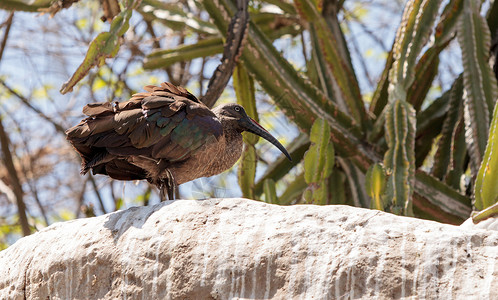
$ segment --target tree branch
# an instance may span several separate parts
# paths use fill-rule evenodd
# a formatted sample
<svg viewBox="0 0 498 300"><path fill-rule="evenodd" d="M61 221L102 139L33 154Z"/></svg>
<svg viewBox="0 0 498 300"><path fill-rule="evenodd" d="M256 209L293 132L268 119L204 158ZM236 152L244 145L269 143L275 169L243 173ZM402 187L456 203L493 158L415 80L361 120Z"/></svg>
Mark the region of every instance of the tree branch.
<svg viewBox="0 0 498 300"><path fill-rule="evenodd" d="M29 226L27 219L26 211L26 207L23 199L23 195L22 186L19 179L18 174L15 168L12 157L9 147L10 142L7 134L3 126L1 115L0 118L0 139L1 147L3 155L3 160L8 172L8 174L12 182L13 190L18 208L19 218L23 233L24 236L30 235L31 232ZM0 62L3 55L6 45L11 26L13 20L14 12L11 12L6 22L6 29L0 48Z"/></svg>
<svg viewBox="0 0 498 300"><path fill-rule="evenodd" d="M14 192L18 209L19 218L23 233L24 236L30 235L31 232L29 226L27 219L26 211L26 207L23 199L23 195L22 186L19 179L18 174L15 168L12 157L9 147L10 142L8 137L3 126L2 119L0 116L0 139L1 147L3 155L3 160L9 174L13 188L13 192Z"/></svg>
<svg viewBox="0 0 498 300"><path fill-rule="evenodd" d="M6 23L5 21L6 27L4 35L2 42L0 46L0 61L1 61L6 45L7 40L10 30L13 20L14 12L11 12L7 19Z"/></svg>
<svg viewBox="0 0 498 300"><path fill-rule="evenodd" d="M78 198L78 203L75 214L77 219L78 218L81 216L84 199L86 187L86 185L90 177L91 176L87 176L84 180L82 185L81 190L78 195L77 200Z"/></svg>
<svg viewBox="0 0 498 300"><path fill-rule="evenodd" d="M238 11L232 19L228 27L227 37L222 58L221 63L214 72L208 84L208 90L201 100L206 105L211 108L219 98L228 83L238 60L242 52L244 40L247 35L249 16L247 8L248 4L248 0L237 0Z"/></svg>
<svg viewBox="0 0 498 300"><path fill-rule="evenodd" d="M36 113L41 117L50 123L54 126L56 130L64 134L65 134L65 129L61 125L57 123L47 116L40 110L32 105L28 99L22 95L17 92L9 86L1 79L0 80L0 84L12 94L18 98L21 102Z"/></svg>
<svg viewBox="0 0 498 300"><path fill-rule="evenodd" d="M91 183L97 198L101 209L103 214L106 214L107 212L104 206L102 197L101 196L98 187L94 178L92 174L89 174L89 178L88 176L90 183Z"/></svg>

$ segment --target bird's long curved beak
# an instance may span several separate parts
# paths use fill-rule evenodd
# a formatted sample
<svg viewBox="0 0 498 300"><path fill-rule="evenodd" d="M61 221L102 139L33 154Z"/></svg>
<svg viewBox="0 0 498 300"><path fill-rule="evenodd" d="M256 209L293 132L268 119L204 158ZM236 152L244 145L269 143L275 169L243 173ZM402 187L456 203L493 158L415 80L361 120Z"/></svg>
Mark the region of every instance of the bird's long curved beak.
<svg viewBox="0 0 498 300"><path fill-rule="evenodd" d="M283 145L279 143L277 139L274 137L265 129L258 123L256 121L249 117L242 119L241 125L243 126L246 131L250 132L259 136L265 139L271 143L275 146L291 161L292 161L291 157L287 151L283 146Z"/></svg>

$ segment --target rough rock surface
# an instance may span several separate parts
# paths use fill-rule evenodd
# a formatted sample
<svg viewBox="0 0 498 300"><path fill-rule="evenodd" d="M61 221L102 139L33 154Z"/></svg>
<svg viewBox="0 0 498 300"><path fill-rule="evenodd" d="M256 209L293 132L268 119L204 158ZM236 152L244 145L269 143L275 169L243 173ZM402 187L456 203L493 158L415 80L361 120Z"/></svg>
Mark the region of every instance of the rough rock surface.
<svg viewBox="0 0 498 300"><path fill-rule="evenodd" d="M282 207L244 199L203 200L166 202L155 206L134 208L94 218L77 220L55 224L37 233L22 239L0 253L0 299L221 299L238 298L261 299L389 299L413 296L418 299L497 299L498 283L498 231L447 225L346 206L320 206L306 205Z"/></svg>

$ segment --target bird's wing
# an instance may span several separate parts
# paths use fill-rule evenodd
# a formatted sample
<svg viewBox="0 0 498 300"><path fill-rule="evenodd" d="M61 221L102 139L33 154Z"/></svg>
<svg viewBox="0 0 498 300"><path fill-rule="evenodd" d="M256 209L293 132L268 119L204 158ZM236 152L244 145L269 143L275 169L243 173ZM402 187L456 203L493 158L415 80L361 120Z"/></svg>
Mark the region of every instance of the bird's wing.
<svg viewBox="0 0 498 300"><path fill-rule="evenodd" d="M203 145L215 142L223 133L221 124L212 111L186 90L168 83L163 83L160 87L154 86L145 86L147 92L136 94L128 101L121 103L98 103L86 105L83 111L88 117L74 127L67 131L67 137L82 157L85 163L90 163L97 153L105 149L107 153L118 157L137 155L156 160L163 159L173 162L186 159L195 153ZM100 155L99 160L103 163L107 163L105 155ZM95 161L92 165L98 165Z"/></svg>

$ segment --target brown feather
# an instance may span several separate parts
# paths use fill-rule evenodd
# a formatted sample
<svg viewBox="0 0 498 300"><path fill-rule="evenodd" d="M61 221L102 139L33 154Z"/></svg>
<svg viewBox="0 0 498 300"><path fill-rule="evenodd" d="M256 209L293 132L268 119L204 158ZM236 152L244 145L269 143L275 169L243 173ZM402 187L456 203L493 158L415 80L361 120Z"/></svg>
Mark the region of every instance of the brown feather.
<svg viewBox="0 0 498 300"><path fill-rule="evenodd" d="M92 103L85 106L82 112L89 117L67 131L67 137L82 158L82 170L85 172L92 168L94 173L107 175L115 179L126 180L142 179L147 178L155 184L165 179L151 178L151 173L155 176L163 176L164 172L157 169L158 161L162 167L168 168L194 155L206 142L214 144L222 133L221 126L215 114L185 89L168 83L164 83L159 86L147 86L143 88L148 92L135 93L130 100L123 102L114 102ZM195 137L186 136L177 142L171 140L171 133L185 120L193 121L187 132L176 133L179 135L195 133ZM205 117L212 118L213 122L209 124L211 128L204 129L206 137L201 136L198 126L204 126L201 119Z"/></svg>
<svg viewBox="0 0 498 300"><path fill-rule="evenodd" d="M88 117L67 131L67 138L82 158L82 172L85 173L91 169L94 174L103 174L119 180L135 180L146 179L163 191L168 188L168 194L177 185L202 177L218 174L231 167L240 157L242 150L242 125L251 120L240 107L236 111L230 103L212 111L185 89L169 83L162 83L161 86L147 86L143 88L148 92L135 93L130 100L123 102L113 102L93 103L85 106L83 111ZM272 136L274 145L276 140ZM284 147L279 144L280 150Z"/></svg>
<svg viewBox="0 0 498 300"><path fill-rule="evenodd" d="M94 103L86 105L83 109L83 113L88 116L93 117L102 114L109 114L113 113L113 109L111 103L107 102L102 102L104 103Z"/></svg>

